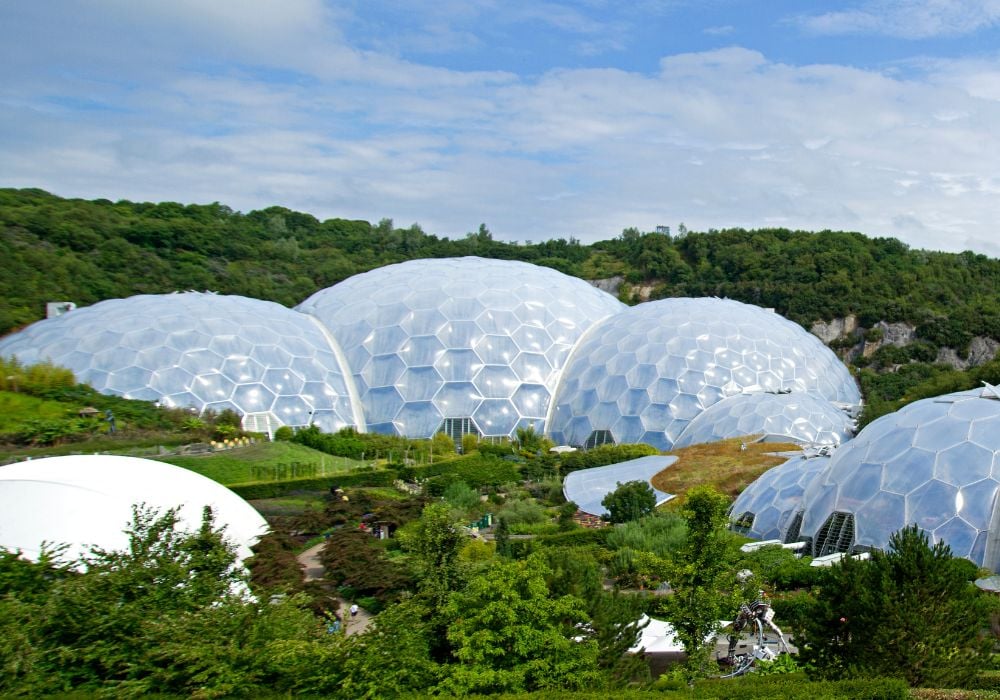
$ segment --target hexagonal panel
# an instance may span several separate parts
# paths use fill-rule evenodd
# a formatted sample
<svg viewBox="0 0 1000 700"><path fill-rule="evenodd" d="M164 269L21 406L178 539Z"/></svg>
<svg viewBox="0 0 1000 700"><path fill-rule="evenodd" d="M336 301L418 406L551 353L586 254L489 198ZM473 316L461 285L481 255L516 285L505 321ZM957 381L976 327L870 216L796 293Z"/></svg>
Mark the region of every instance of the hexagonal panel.
<svg viewBox="0 0 1000 700"><path fill-rule="evenodd" d="M836 450L826 478L831 487L823 493L810 487L804 498L806 517L803 521L802 536L812 536L817 525L833 511L854 512L859 544L885 549L890 534L911 522L955 547L955 553L969 558L977 564L998 568L1000 561L986 561L985 535L999 525L992 522L998 494L998 481L992 476L995 457L1000 451L1000 432L978 432L971 428L1000 416L1000 400L982 397L979 389L915 402L868 425L855 439ZM872 489L859 486L858 470L863 463L880 467L882 483L865 505L852 507L851 497ZM905 508L898 505L902 498Z"/></svg>
<svg viewBox="0 0 1000 700"><path fill-rule="evenodd" d="M432 367L416 367L407 369L397 383L397 387L406 402L426 402L432 399L443 383L442 376Z"/></svg>
<svg viewBox="0 0 1000 700"><path fill-rule="evenodd" d="M510 401L503 399L484 399L472 416L476 424L484 436L507 436L512 434L519 419L519 415Z"/></svg>
<svg viewBox="0 0 1000 700"><path fill-rule="evenodd" d="M520 383L518 377L510 367L490 365L483 368L475 377L473 381L481 396L489 398L508 398L513 395Z"/></svg>
<svg viewBox="0 0 1000 700"><path fill-rule="evenodd" d="M31 348L46 350L41 341L47 338L71 361L66 364L82 379L91 378L96 389L201 410L211 406L228 405L241 412L256 410L257 401L251 407L229 402L236 382L249 386L260 381L265 368L287 371L293 356L310 359L314 373L310 380L322 382L336 399L328 402L331 411L341 411L341 424L354 423L341 370L322 331L308 317L274 303L233 296L189 292L184 294L144 295L101 302L37 324L1 340L7 354L19 354Z"/></svg>
<svg viewBox="0 0 1000 700"><path fill-rule="evenodd" d="M450 382L443 385L434 398L434 402L443 417L470 417L482 401L482 397L475 386L470 382Z"/></svg>
<svg viewBox="0 0 1000 700"><path fill-rule="evenodd" d="M784 388L784 376L791 374L803 377L801 389L819 398L855 405L861 400L855 383L841 363L818 339L772 312L738 302L715 299L666 299L635 306L605 321L582 342L565 371L563 387L555 401L558 407L573 405L573 393L595 388L607 377L624 375L632 388L646 388L652 402L670 407L659 414L670 419L661 426L669 446L677 439L686 422L724 397L752 389L770 388L776 391ZM631 365L618 358L633 352L635 360ZM595 431L612 427L592 421Z"/></svg>
<svg viewBox="0 0 1000 700"><path fill-rule="evenodd" d="M263 376L265 371L264 366L258 362L246 356L235 356L227 358L223 361L220 369L221 373L234 382L242 384L248 383L259 382Z"/></svg>

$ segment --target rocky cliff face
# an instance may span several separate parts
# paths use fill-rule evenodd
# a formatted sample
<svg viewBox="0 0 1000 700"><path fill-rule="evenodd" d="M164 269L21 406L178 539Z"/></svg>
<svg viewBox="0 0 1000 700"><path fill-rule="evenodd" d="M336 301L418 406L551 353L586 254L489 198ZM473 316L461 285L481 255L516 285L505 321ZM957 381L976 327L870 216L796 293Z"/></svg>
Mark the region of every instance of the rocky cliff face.
<svg viewBox="0 0 1000 700"><path fill-rule="evenodd" d="M979 366L993 359L1000 348L1000 343L991 338L976 337L971 341L967 359L962 359L953 348L940 348L935 361L950 364L957 369L963 370Z"/></svg>
<svg viewBox="0 0 1000 700"><path fill-rule="evenodd" d="M618 295L621 285L624 281L624 277L620 275L617 275L609 278L594 280L588 280L591 285L614 296Z"/></svg>
<svg viewBox="0 0 1000 700"><path fill-rule="evenodd" d="M834 319L828 322L816 322L809 330L815 335L821 339L825 344L829 344L835 340L850 337L855 335L859 328L856 317L851 315L841 319Z"/></svg>
<svg viewBox="0 0 1000 700"><path fill-rule="evenodd" d="M612 277L598 280L589 280L590 284L617 297L620 295L621 288L624 283L624 276L617 275ZM627 290L629 295L640 302L644 302L649 300L655 285L651 284L629 285Z"/></svg>
<svg viewBox="0 0 1000 700"><path fill-rule="evenodd" d="M856 317L849 317L813 324L810 331L828 345L833 344L837 347L838 353L846 360L852 360L858 357L869 357L879 349L889 345L902 347L917 341L915 326L907 323L888 323L881 321L875 324L872 329L866 329L858 325ZM954 348L940 348L935 361L952 365L957 369L963 370L981 365L993 359L1000 350L1000 343L991 338L975 337L971 342L967 358L961 358ZM877 339L869 340L868 330L877 330Z"/></svg>

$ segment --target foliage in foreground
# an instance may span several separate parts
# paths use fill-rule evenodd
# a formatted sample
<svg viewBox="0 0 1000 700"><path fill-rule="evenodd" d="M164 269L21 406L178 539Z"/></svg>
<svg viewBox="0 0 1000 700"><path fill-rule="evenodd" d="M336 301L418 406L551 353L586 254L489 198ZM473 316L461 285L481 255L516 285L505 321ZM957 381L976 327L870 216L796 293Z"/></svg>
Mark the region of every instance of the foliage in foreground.
<svg viewBox="0 0 1000 700"><path fill-rule="evenodd" d="M718 630L720 620L725 619L736 610L743 592L737 582L733 563L732 537L725 528L729 498L710 487L702 486L689 491L681 512L687 523L687 533L685 541L670 563L669 574L673 594L662 599L662 605L688 657L686 670L691 678L707 675L714 635Z"/></svg>
<svg viewBox="0 0 1000 700"><path fill-rule="evenodd" d="M992 644L985 632L989 616L989 600L971 584L969 563L952 557L949 547L941 541L931 547L926 534L913 525L891 536L887 553L874 552L868 562L848 558L831 569L800 645L802 659L820 678L844 678L856 676L903 677L911 686L964 687L982 670Z"/></svg>
<svg viewBox="0 0 1000 700"><path fill-rule="evenodd" d="M0 693L38 696L75 690L126 696L169 693L207 697L298 688L300 679L282 672L283 650L296 645L304 659L325 656L328 643L314 617L297 599L263 603L248 597L242 571L236 566L234 548L225 542L207 509L201 527L195 532L180 531L176 509L161 514L136 508L126 551L95 550L78 563L58 563L46 557L34 564L6 551L0 558L0 581L4 582L0 604Z"/></svg>

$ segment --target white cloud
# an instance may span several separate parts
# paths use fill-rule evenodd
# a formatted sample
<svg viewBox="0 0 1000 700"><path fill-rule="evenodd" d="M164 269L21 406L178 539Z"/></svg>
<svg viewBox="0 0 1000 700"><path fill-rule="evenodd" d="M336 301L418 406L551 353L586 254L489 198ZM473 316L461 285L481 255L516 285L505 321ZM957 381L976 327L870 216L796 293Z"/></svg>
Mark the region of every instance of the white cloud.
<svg viewBox="0 0 1000 700"><path fill-rule="evenodd" d="M923 39L941 36L961 36L1000 23L1000 0L867 0L854 9L801 16L797 20L805 29L818 34L869 34L893 36L908 39Z"/></svg>
<svg viewBox="0 0 1000 700"><path fill-rule="evenodd" d="M732 25L718 25L716 26L707 27L701 31L708 36L725 36L733 34L736 28Z"/></svg>
<svg viewBox="0 0 1000 700"><path fill-rule="evenodd" d="M498 236L519 240L574 236L586 241L614 236L625 227L684 223L695 229L781 225L815 230L843 228L900 237L915 246L1000 253L994 234L997 192L1000 188L1000 59L986 58L918 63L908 77L834 65L787 65L741 47L666 56L654 74L612 69L551 70L534 79L496 72L468 72L423 66L372 50L362 51L343 38L327 8L306 1L285 20L276 20L271 49L254 45L268 30L260 21L234 27L203 27L191 2L140 16L122 0L113 16L95 17L89 26L107 42L74 41L69 24L46 38L61 55L60 71L45 62L46 42L0 81L0 186L40 186L62 195L194 202L221 201L243 210L278 204L319 215L418 222L433 234L461 235L485 221ZM31 44L4 29L14 58ZM73 101L87 98L100 106L86 110ZM176 31L154 33L157 22Z"/></svg>

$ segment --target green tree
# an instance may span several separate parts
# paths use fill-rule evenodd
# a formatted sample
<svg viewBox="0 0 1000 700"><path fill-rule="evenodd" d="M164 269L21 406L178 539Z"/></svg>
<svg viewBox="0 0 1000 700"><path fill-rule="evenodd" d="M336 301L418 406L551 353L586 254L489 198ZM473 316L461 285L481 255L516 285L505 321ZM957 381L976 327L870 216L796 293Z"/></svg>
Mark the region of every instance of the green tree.
<svg viewBox="0 0 1000 700"><path fill-rule="evenodd" d="M420 518L409 527L400 532L401 545L414 556L420 591L430 598L432 609L439 610L452 592L461 588L464 579L458 560L458 554L466 537L461 528L452 518L447 504L435 503L425 507Z"/></svg>
<svg viewBox="0 0 1000 700"><path fill-rule="evenodd" d="M509 525L506 517L500 517L494 532L495 546L495 550L497 555L504 558L510 558L512 551L511 546Z"/></svg>
<svg viewBox="0 0 1000 700"><path fill-rule="evenodd" d="M616 489L605 496L601 503L609 512L607 518L613 523L622 523L636 520L651 514L656 508L656 499L653 489L647 482L637 480L624 483L619 482Z"/></svg>
<svg viewBox="0 0 1000 700"><path fill-rule="evenodd" d="M346 639L342 683L336 696L347 699L396 697L409 694L422 694L437 684L444 672L443 667L432 659L434 627L427 622L430 612L418 598L411 598L389 607L378 615L365 633Z"/></svg>
<svg viewBox="0 0 1000 700"><path fill-rule="evenodd" d="M613 688L648 676L648 666L642 656L628 653L638 642L643 625L642 617L646 604L645 599L639 596L605 590L603 570L594 555L580 548L546 547L539 554L544 557L549 568L546 578L551 596L573 595L583 600L590 620L587 627L598 648L597 666L606 676L606 680Z"/></svg>
<svg viewBox="0 0 1000 700"><path fill-rule="evenodd" d="M819 592L817 610L810 616L800 654L818 677L837 678L859 675L896 676L905 678L911 686L962 687L982 669L989 656L991 642L983 633L989 624L989 600L973 586L968 577L976 575L963 560L953 559L949 547L941 541L931 547L927 535L914 524L891 535L888 552L873 552L869 562L848 558L831 568Z"/></svg>
<svg viewBox="0 0 1000 700"><path fill-rule="evenodd" d="M249 598L243 572L236 565L233 547L225 541L207 509L200 527L194 533L180 529L176 509L161 513L136 507L128 535L128 548L121 551L94 550L71 568L45 559L36 564L0 556L0 579L7 587L0 601L0 694L45 695L74 690L120 696L141 696L156 692L206 697L294 690L302 686L297 676L282 673L276 649L293 644L306 657L324 657L335 648L337 641L326 637L300 596L271 602ZM336 669L327 665L323 673L336 675Z"/></svg>
<svg viewBox="0 0 1000 700"><path fill-rule="evenodd" d="M522 692L549 689L579 690L593 686L602 680L596 668L597 642L583 635L577 626L588 620L583 600L571 595L551 597L545 579L548 568L540 557L532 556L525 560L496 563L480 576L471 581L466 589L452 596L444 612L450 621L447 633L456 660L442 684L442 690L456 694Z"/></svg>
<svg viewBox="0 0 1000 700"><path fill-rule="evenodd" d="M684 543L675 554L667 574L674 593L663 599L664 610L688 656L687 670L691 678L707 674L709 657L713 644L712 640L719 627L719 621L732 614L738 603L739 590L731 561L734 555L731 537L726 529L728 498L710 486L701 486L688 491L682 510L687 526L687 535Z"/></svg>

